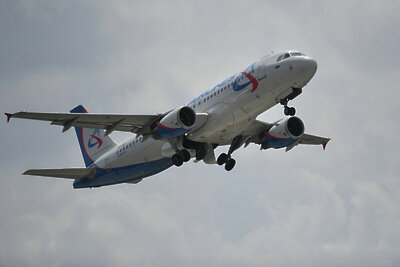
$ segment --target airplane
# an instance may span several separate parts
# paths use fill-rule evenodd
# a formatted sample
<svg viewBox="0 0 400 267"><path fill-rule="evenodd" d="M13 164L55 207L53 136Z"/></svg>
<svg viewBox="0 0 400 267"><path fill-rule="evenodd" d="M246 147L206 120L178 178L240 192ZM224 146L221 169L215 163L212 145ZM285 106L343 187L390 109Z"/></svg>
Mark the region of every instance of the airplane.
<svg viewBox="0 0 400 267"><path fill-rule="evenodd" d="M285 148L287 152L300 144L322 145L324 150L330 139L304 133L304 122L298 117L294 116L296 111L294 107L289 107L288 102L301 94L304 88L313 77L317 69L317 62L300 52L291 50L278 53L271 53L250 65L241 72L235 74L194 99L187 104L161 114L145 115L113 114L89 114L81 104L66 113L48 113L28 112L6 113L8 123L13 118L18 118L47 121L52 125L63 126L62 133L74 126L86 168L36 169L27 170L23 175L30 175L74 179L73 188L90 188L125 183L138 183L144 178L157 174L173 166L179 166L195 157L195 162L202 161L207 164L216 164L224 166L225 170L231 171L237 163L232 156L233 152L242 146L246 147L250 144L259 145L261 150ZM287 117L272 123L264 122L256 119L259 115L277 104L281 104ZM109 135L115 131L127 132L137 134L120 144L115 143ZM221 154L216 158L214 149L219 146L229 146L227 152Z"/></svg>

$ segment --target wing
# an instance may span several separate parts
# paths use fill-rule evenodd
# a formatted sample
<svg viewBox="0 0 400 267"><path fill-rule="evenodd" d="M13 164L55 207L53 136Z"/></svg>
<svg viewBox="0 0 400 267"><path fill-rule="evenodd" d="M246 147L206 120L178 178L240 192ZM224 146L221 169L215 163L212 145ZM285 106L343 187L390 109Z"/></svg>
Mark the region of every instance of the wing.
<svg viewBox="0 0 400 267"><path fill-rule="evenodd" d="M150 135L154 134L157 123L159 121L171 111L169 111L163 114L151 115L139 115L117 114L99 114L77 113L51 113L29 112L5 113L8 122L12 118L17 118L46 121L50 121L52 125L56 125L63 126L63 133L73 127L89 128L106 129L105 136L109 135L112 131L121 131L135 133L141 135ZM193 132L204 126L208 118L208 113L196 113L196 123L190 132Z"/></svg>
<svg viewBox="0 0 400 267"><path fill-rule="evenodd" d="M72 127L75 127L105 129L107 133L104 135L109 135L113 131L122 131L140 134L151 134L157 121L161 119L166 114L150 115L135 115L113 114L99 114L77 113L49 113L27 112L19 112L12 114L6 113L8 121L12 118L19 118L37 120L46 121L50 121L52 125L59 125L64 127L63 133Z"/></svg>
<svg viewBox="0 0 400 267"><path fill-rule="evenodd" d="M299 139L298 141L292 144L286 148L286 152L290 150L299 144L318 145L322 145L324 150L325 150L327 144L330 140L330 138L321 137L308 134L303 134Z"/></svg>
<svg viewBox="0 0 400 267"><path fill-rule="evenodd" d="M281 120L279 120L273 123L268 123L257 120L254 120L248 128L243 132L245 147L247 147L250 143L261 144L260 135L260 134L269 130Z"/></svg>
<svg viewBox="0 0 400 267"><path fill-rule="evenodd" d="M244 144L245 142L245 147L251 143L261 144L260 134L266 132L274 126L278 124L281 121L279 120L273 123L266 123L258 120L254 120L250 126L243 134L245 137ZM303 134L297 141L290 145L286 147L286 151L290 150L299 144L318 145L322 145L324 150L330 139L328 138L321 137L308 134Z"/></svg>

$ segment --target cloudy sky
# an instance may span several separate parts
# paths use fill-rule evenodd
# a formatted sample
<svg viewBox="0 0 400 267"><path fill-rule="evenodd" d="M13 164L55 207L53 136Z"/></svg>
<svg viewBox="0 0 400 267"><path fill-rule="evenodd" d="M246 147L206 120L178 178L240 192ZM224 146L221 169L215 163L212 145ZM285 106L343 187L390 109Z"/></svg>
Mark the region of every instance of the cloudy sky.
<svg viewBox="0 0 400 267"><path fill-rule="evenodd" d="M184 104L272 50L297 49L318 60L318 71L301 96L291 102L305 123L307 132L332 138L325 152L319 147L297 147L288 153L281 150L260 151L253 145L235 152L236 168L229 173L219 166L190 163L178 168L173 167L136 185L119 185L89 190L73 190L71 180L21 176L22 171L33 168L82 167L83 163L74 132L61 133L61 128L41 122L18 120L0 120L0 168L0 266L71 266L75 265L120 266L400 266L400 193L399 120L400 30L399 1L315 1L122 1L1 0L0 5L0 104L2 112L33 111L64 112L81 103L91 112L154 114ZM274 121L283 117L282 108L278 106L259 116L261 120ZM119 142L130 135L113 133L113 137ZM228 148L218 148L218 153L225 152Z"/></svg>

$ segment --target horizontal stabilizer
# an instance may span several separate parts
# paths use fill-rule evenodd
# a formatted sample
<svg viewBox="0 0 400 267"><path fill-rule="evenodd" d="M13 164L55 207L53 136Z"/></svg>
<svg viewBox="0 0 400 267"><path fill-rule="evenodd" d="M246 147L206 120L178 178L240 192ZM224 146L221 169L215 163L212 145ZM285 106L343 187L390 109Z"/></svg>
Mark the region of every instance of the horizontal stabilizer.
<svg viewBox="0 0 400 267"><path fill-rule="evenodd" d="M95 176L96 172L96 168L64 168L60 169L30 169L23 173L25 175L41 176L50 177L62 178L73 179L91 179Z"/></svg>

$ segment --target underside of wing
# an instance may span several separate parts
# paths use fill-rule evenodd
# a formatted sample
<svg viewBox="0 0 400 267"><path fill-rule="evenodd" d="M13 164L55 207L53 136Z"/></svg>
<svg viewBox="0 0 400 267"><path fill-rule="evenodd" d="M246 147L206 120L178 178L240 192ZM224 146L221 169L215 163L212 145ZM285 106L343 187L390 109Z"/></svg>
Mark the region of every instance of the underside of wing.
<svg viewBox="0 0 400 267"><path fill-rule="evenodd" d="M330 138L321 137L308 134L302 134L304 135L300 138L299 143L302 144L319 145L323 145L325 149L326 144L330 141Z"/></svg>
<svg viewBox="0 0 400 267"><path fill-rule="evenodd" d="M96 168L63 168L59 169L30 169L23 173L25 175L39 176L52 177L58 178L75 179L91 179L95 176L96 172Z"/></svg>
<svg viewBox="0 0 400 267"><path fill-rule="evenodd" d="M330 138L321 137L308 134L303 134L299 140L286 148L286 152L290 150L299 144L314 145L322 145L324 150L325 150L327 144L330 140Z"/></svg>

